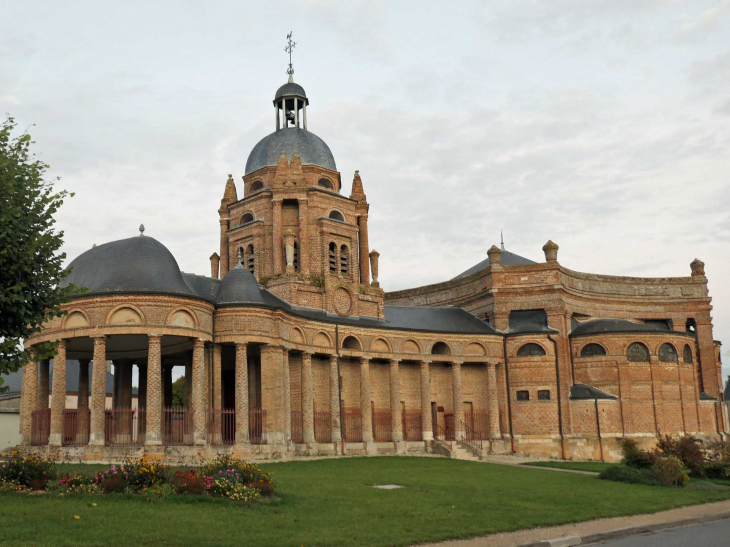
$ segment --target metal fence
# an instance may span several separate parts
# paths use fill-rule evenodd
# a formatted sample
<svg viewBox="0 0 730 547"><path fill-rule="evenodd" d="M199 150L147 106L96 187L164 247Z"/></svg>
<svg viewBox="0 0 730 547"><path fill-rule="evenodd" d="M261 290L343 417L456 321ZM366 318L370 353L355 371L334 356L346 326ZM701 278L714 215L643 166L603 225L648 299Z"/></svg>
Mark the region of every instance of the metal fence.
<svg viewBox="0 0 730 547"><path fill-rule="evenodd" d="M391 415L390 411L378 411L373 412L372 418L373 426L373 437L376 442L386 442L392 440Z"/></svg>
<svg viewBox="0 0 730 547"><path fill-rule="evenodd" d="M194 439L193 433L194 429L193 419L194 411L183 407L167 407L162 410L163 425L162 429L163 435L163 444L168 446L177 445L194 445Z"/></svg>
<svg viewBox="0 0 730 547"><path fill-rule="evenodd" d="M207 413L207 439L209 444L218 445L229 445L235 443L236 431L236 414L235 409L229 409L215 410L209 409Z"/></svg>
<svg viewBox="0 0 730 547"><path fill-rule="evenodd" d="M473 440L489 440L489 422L488 413L484 411L478 411L471 413L465 413L464 416L465 439L470 441Z"/></svg>
<svg viewBox="0 0 730 547"><path fill-rule="evenodd" d="M332 434L331 413L328 411L314 411L314 431L315 441L318 443L328 443L332 442Z"/></svg>
<svg viewBox="0 0 730 547"><path fill-rule="evenodd" d="M63 409L63 421L62 446L83 446L88 445L90 432L90 409Z"/></svg>
<svg viewBox="0 0 730 547"><path fill-rule="evenodd" d="M362 416L359 409L345 409L342 417L343 421L345 442L362 442Z"/></svg>
<svg viewBox="0 0 730 547"><path fill-rule="evenodd" d="M43 446L48 444L50 431L50 408L33 411L31 415L31 445L36 446Z"/></svg>
<svg viewBox="0 0 730 547"><path fill-rule="evenodd" d="M291 439L293 443L300 444L304 442L303 433L303 413L300 411L291 411Z"/></svg>
<svg viewBox="0 0 730 547"><path fill-rule="evenodd" d="M404 410L402 413L402 428L404 440L409 441L422 441L422 412L419 410Z"/></svg>
<svg viewBox="0 0 730 547"><path fill-rule="evenodd" d="M110 446L136 446L143 445L145 441L146 425L145 410L140 408L118 408L105 411L105 445Z"/></svg>
<svg viewBox="0 0 730 547"><path fill-rule="evenodd" d="M267 441L266 436L266 410L259 408L255 408L249 410L249 436L251 444L266 444Z"/></svg>

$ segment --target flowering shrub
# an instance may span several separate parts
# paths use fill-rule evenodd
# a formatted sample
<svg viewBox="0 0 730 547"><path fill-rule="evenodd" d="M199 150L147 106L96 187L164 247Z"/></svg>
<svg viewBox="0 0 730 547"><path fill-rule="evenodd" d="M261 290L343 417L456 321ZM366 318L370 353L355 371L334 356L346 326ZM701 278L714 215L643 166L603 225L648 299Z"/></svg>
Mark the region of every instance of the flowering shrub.
<svg viewBox="0 0 730 547"><path fill-rule="evenodd" d="M653 471L665 486L671 486L682 487L689 483L690 479L689 474L685 468L683 462L678 457L671 455L665 455L657 458L652 468Z"/></svg>
<svg viewBox="0 0 730 547"><path fill-rule="evenodd" d="M227 477L217 477L213 479L212 487L210 491L212 495L219 497L225 497L235 501L251 501L261 496L259 490L253 487L240 482L236 482Z"/></svg>
<svg viewBox="0 0 730 547"><path fill-rule="evenodd" d="M261 493L265 495L269 495L273 493L274 489L272 478L272 474L262 471L257 465L233 458L227 455L221 455L214 461L207 464L202 467L201 472L204 475L211 476L214 480L223 479L232 484L241 484L254 487Z"/></svg>
<svg viewBox="0 0 730 547"><path fill-rule="evenodd" d="M208 492L212 485L213 481L212 477L199 474L196 470L192 469L187 471L176 471L172 479L173 488L177 494L203 494Z"/></svg>
<svg viewBox="0 0 730 547"><path fill-rule="evenodd" d="M163 464L154 464L143 458L135 460L127 459L125 464L117 465L113 464L105 471L97 472L93 480L94 483L102 485L106 492L108 487L104 485L111 479L115 479L109 483L109 488L115 488L115 492L120 480L124 486L121 490L138 491L147 488L159 483L164 483L168 481L168 476L167 467Z"/></svg>
<svg viewBox="0 0 730 547"><path fill-rule="evenodd" d="M55 476L53 465L53 460L49 458L43 458L39 454L18 448L11 448L3 451L0 455L5 460L0 467L0 481L13 483L34 489L44 489L47 482Z"/></svg>

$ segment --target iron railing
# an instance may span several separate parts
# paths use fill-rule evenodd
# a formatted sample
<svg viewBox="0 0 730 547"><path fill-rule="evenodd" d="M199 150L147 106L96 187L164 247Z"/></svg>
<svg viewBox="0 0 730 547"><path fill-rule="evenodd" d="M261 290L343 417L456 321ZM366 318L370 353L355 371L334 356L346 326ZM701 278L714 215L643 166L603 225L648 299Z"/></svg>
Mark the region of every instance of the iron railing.
<svg viewBox="0 0 730 547"><path fill-rule="evenodd" d="M105 445L110 446L139 446L144 444L146 436L146 427L145 410L141 408L118 408L105 411L105 424L104 428L105 440Z"/></svg>
<svg viewBox="0 0 730 547"><path fill-rule="evenodd" d="M90 411L87 407L86 409L63 409L63 423L62 446L83 446L88 445L90 433Z"/></svg>
<svg viewBox="0 0 730 547"><path fill-rule="evenodd" d="M391 415L390 411L374 411L372 416L373 428L373 437L376 442L386 442L392 440Z"/></svg>
<svg viewBox="0 0 730 547"><path fill-rule="evenodd" d="M50 408L47 408L33 411L31 415L31 445L36 446L44 446L48 444L50 431Z"/></svg>
<svg viewBox="0 0 730 547"><path fill-rule="evenodd" d="M444 427L438 424L437 423L435 429L434 442L442 446L450 451L453 447L453 436L449 439L446 431Z"/></svg>
<svg viewBox="0 0 730 547"><path fill-rule="evenodd" d="M404 441L420 441L423 439L422 434L422 412L413 410L402 410L402 428Z"/></svg>
<svg viewBox="0 0 730 547"><path fill-rule="evenodd" d="M194 439L193 433L194 429L193 419L194 411L190 409L182 407L164 407L162 413L163 422L162 424L163 444L168 446L183 445L194 445Z"/></svg>
<svg viewBox="0 0 730 547"><path fill-rule="evenodd" d="M249 410L249 437L251 444L267 444L266 431L266 410L259 408L254 408Z"/></svg>
<svg viewBox="0 0 730 547"><path fill-rule="evenodd" d="M469 424L467 423L461 422L461 426L464 433L464 437L459 441L473 448L478 451L482 451L483 447L483 440L474 438L473 430L469 435Z"/></svg>
<svg viewBox="0 0 730 547"><path fill-rule="evenodd" d="M346 442L362 442L362 415L359 409L345 409L343 414L344 436Z"/></svg>
<svg viewBox="0 0 730 547"><path fill-rule="evenodd" d="M207 416L207 439L209 444L216 445L227 445L234 444L236 439L236 414L235 409L226 409L218 410L208 409Z"/></svg>
<svg viewBox="0 0 730 547"><path fill-rule="evenodd" d="M489 439L489 417L487 412L483 411L478 411L471 413L465 413L464 418L464 429L465 439L468 440L480 441Z"/></svg>
<svg viewBox="0 0 730 547"><path fill-rule="evenodd" d="M320 443L328 443L332 442L332 434L331 413L328 411L314 411L314 430L315 442Z"/></svg>
<svg viewBox="0 0 730 547"><path fill-rule="evenodd" d="M300 411L291 411L291 439L293 443L300 444L304 442L303 431L303 413Z"/></svg>

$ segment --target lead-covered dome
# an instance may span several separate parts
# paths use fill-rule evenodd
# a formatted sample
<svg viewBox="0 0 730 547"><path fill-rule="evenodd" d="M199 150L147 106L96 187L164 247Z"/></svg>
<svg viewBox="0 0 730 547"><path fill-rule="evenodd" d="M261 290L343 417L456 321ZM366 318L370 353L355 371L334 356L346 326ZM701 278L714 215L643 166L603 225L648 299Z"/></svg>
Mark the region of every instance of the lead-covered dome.
<svg viewBox="0 0 730 547"><path fill-rule="evenodd" d="M248 158L245 170L246 175L267 166L276 166L283 150L288 158L290 162L295 150L301 159L303 165L314 165L335 171L337 170L334 158L327 144L319 137L310 131L296 127L288 127L274 132L264 138L255 145Z"/></svg>
<svg viewBox="0 0 730 547"><path fill-rule="evenodd" d="M136 236L130 238L111 242L97 246L85 252L72 261L68 268L71 272L60 285L65 286L72 284L88 290L85 294L112 293L136 293L140 292L174 294L196 296L185 282L174 257L166 247L154 238L146 236Z"/></svg>
<svg viewBox="0 0 730 547"><path fill-rule="evenodd" d="M305 99L308 105L308 100L304 89L302 86L291 81L281 86L276 92L274 102L283 97L292 97L296 96Z"/></svg>

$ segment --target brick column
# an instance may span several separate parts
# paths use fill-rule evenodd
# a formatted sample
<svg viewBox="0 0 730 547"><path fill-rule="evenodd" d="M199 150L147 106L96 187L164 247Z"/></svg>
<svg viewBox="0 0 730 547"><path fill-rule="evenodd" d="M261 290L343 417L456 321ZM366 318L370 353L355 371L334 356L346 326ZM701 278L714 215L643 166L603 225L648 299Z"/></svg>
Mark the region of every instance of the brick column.
<svg viewBox="0 0 730 547"><path fill-rule="evenodd" d="M464 412L461 377L461 367L462 363L459 361L452 361L452 376L453 396L455 440L461 440L464 436Z"/></svg>
<svg viewBox="0 0 730 547"><path fill-rule="evenodd" d="M79 366L78 389L77 393L78 423L77 435L81 438L85 438L89 427L89 367L90 359L79 359Z"/></svg>
<svg viewBox="0 0 730 547"><path fill-rule="evenodd" d="M264 427L267 443L276 451L280 450L285 444L284 434L283 430L285 421L283 400L285 391L283 384L284 376L281 347L267 345L261 347L261 376L259 380L261 388L261 407L266 413Z"/></svg>
<svg viewBox="0 0 730 547"><path fill-rule="evenodd" d="M212 433L215 438L221 440L221 416L220 412L222 409L222 346L219 344L213 344L213 351L212 389L213 394L212 399L212 409L207 409L215 411L211 415L210 419L207 420L208 426L213 428Z"/></svg>
<svg viewBox="0 0 730 547"><path fill-rule="evenodd" d="M65 407L66 391L66 340L60 340L57 349L57 353L54 358L52 395L50 427L49 446L61 446L62 442L63 428L63 412Z"/></svg>
<svg viewBox="0 0 730 547"><path fill-rule="evenodd" d="M281 215L282 211L282 199L272 199L273 213L272 217L273 229L273 247L274 275L277 275L283 272L283 234L282 219Z"/></svg>
<svg viewBox="0 0 730 547"><path fill-rule="evenodd" d="M430 373L430 361L423 360L420 364L420 376L421 398L422 424L422 436L424 441L433 441L433 435L432 413L431 402Z"/></svg>
<svg viewBox="0 0 730 547"><path fill-rule="evenodd" d="M283 384L282 388L283 392L283 416L284 442L287 449L291 441L291 382L290 378L289 347L283 347L282 350Z"/></svg>
<svg viewBox="0 0 730 547"><path fill-rule="evenodd" d="M105 414L106 392L106 336L96 336L91 338L93 339L93 364L92 379L91 398L90 402L91 412L90 445L103 446L105 441Z"/></svg>
<svg viewBox="0 0 730 547"><path fill-rule="evenodd" d="M330 355L329 359L330 371L330 379L329 383L330 395L331 434L333 443L338 443L342 440L341 433L340 400L339 383L340 382L339 375L338 364L336 355Z"/></svg>
<svg viewBox="0 0 730 547"><path fill-rule="evenodd" d="M403 441L402 420L402 413L400 393L399 364L399 360L390 360L390 399L391 421L391 426L392 440L395 442Z"/></svg>
<svg viewBox="0 0 730 547"><path fill-rule="evenodd" d="M304 352L302 355L302 413L303 439L305 443L315 443L314 430L314 397L313 378L311 358L313 354Z"/></svg>
<svg viewBox="0 0 730 547"><path fill-rule="evenodd" d="M487 384L489 427L489 435L490 439L501 439L499 405L497 381L496 368L496 363L487 363Z"/></svg>
<svg viewBox="0 0 730 547"><path fill-rule="evenodd" d="M202 445L206 443L206 423L205 400L205 357L204 353L205 341L199 338L195 340L193 351L193 411L194 441L196 445Z"/></svg>
<svg viewBox="0 0 730 547"><path fill-rule="evenodd" d="M245 342L237 342L235 345L236 350L235 363L235 394L236 416L236 443L245 445L249 444L249 419L248 378L247 345Z"/></svg>
<svg viewBox="0 0 730 547"><path fill-rule="evenodd" d="M227 218L221 218L220 221L220 279L224 278L229 269L229 239L227 234L229 219Z"/></svg>
<svg viewBox="0 0 730 547"><path fill-rule="evenodd" d="M37 385L37 364L34 356L32 356L30 361L24 366L22 374L22 383L21 388L19 444L26 446L31 444L32 432L32 413L36 409L38 400Z"/></svg>
<svg viewBox="0 0 730 547"><path fill-rule="evenodd" d="M185 366L185 386L183 390L184 396L184 404L185 408L189 409L192 407L193 393L193 354L192 350L187 350L183 359Z"/></svg>
<svg viewBox="0 0 730 547"><path fill-rule="evenodd" d="M369 258L368 229L367 225L368 215L364 214L358 217L359 235L359 255L360 277L360 283L368 285L370 281Z"/></svg>
<svg viewBox="0 0 730 547"><path fill-rule="evenodd" d="M309 241L308 230L308 200L304 199L299 199L299 259L300 271L305 274L309 274L310 268Z"/></svg>
<svg viewBox="0 0 730 547"><path fill-rule="evenodd" d="M49 408L49 371L50 367L48 359L43 359L38 362L39 375L38 380L37 395L38 399L36 408L40 410Z"/></svg>
<svg viewBox="0 0 730 547"><path fill-rule="evenodd" d="M148 334L149 341L147 375L147 387L146 430L145 445L161 445L162 443L162 378L161 345L162 335L158 334Z"/></svg>
<svg viewBox="0 0 730 547"><path fill-rule="evenodd" d="M373 443L373 439L371 399L371 394L369 368L370 359L366 357L361 358L360 375L360 402L362 429L362 434L363 442L368 443Z"/></svg>

